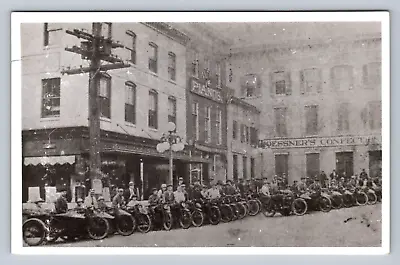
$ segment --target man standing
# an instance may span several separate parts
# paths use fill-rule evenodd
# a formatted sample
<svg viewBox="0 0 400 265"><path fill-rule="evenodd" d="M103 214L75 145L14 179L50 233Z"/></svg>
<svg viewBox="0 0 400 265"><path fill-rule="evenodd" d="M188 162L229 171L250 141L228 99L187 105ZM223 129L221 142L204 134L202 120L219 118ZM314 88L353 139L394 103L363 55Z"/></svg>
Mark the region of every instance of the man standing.
<svg viewBox="0 0 400 265"><path fill-rule="evenodd" d="M186 201L186 198L185 193L182 186L178 186L176 191L174 193L175 202L179 204Z"/></svg>
<svg viewBox="0 0 400 265"><path fill-rule="evenodd" d="M334 179L338 180L338 173L337 175L335 168L330 175L330 178L331 180Z"/></svg>
<svg viewBox="0 0 400 265"><path fill-rule="evenodd" d="M305 193L307 190L306 177L301 177L301 179L300 183L297 184L297 190L302 193Z"/></svg>
<svg viewBox="0 0 400 265"><path fill-rule="evenodd" d="M124 205L124 200L125 202L123 194L124 192L122 188L119 188L117 193L112 200L112 207L115 209L119 208Z"/></svg>
<svg viewBox="0 0 400 265"><path fill-rule="evenodd" d="M55 203L55 207L56 213L66 213L68 210L68 204L66 198L66 190L62 190L59 197L57 199Z"/></svg>
<svg viewBox="0 0 400 265"><path fill-rule="evenodd" d="M320 182L323 188L325 188L327 185L327 176L324 171L321 171L321 172L319 176Z"/></svg>
<svg viewBox="0 0 400 265"><path fill-rule="evenodd" d="M126 199L126 203L128 203L132 198L135 194L136 193L135 189L134 182L130 181L132 182L129 182L129 186L127 190L126 190L124 194L124 198Z"/></svg>
<svg viewBox="0 0 400 265"><path fill-rule="evenodd" d="M368 179L368 175L365 170L366 169L362 169L362 172L360 174L360 178L361 180L365 180Z"/></svg>
<svg viewBox="0 0 400 265"><path fill-rule="evenodd" d="M91 207L98 208L98 203L95 197L95 193L94 189L90 189L88 196L85 198L85 202L84 203L86 207Z"/></svg>

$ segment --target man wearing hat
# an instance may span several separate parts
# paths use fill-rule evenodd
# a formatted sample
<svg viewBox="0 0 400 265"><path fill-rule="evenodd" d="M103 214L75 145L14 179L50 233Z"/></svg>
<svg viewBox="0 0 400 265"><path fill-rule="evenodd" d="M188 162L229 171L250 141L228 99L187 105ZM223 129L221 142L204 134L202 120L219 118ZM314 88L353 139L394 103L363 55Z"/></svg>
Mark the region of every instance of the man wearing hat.
<svg viewBox="0 0 400 265"><path fill-rule="evenodd" d="M98 199L98 206L100 210L105 210L109 207L105 204L105 200L103 196L99 196Z"/></svg>
<svg viewBox="0 0 400 265"><path fill-rule="evenodd" d="M128 186L129 186L127 190L126 190L124 194L124 198L126 199L126 203L128 203L136 193L134 182L130 181L132 182L129 182Z"/></svg>
<svg viewBox="0 0 400 265"><path fill-rule="evenodd" d="M76 202L76 208L74 209L81 210L85 209L83 202L83 199L82 198L78 198Z"/></svg>
<svg viewBox="0 0 400 265"><path fill-rule="evenodd" d="M95 197L95 193L94 189L90 189L88 196L86 197L84 203L86 207L91 207L98 208L98 203L96 198Z"/></svg>
<svg viewBox="0 0 400 265"><path fill-rule="evenodd" d="M161 188L158 192L157 194L160 199L161 197L162 199L163 195L167 189L167 186L164 182L161 186Z"/></svg>
<svg viewBox="0 0 400 265"><path fill-rule="evenodd" d="M168 184L167 186L167 190L164 192L163 197L163 201L164 203L173 204L175 201L173 189L173 185L172 184Z"/></svg>
<svg viewBox="0 0 400 265"><path fill-rule="evenodd" d="M184 191L185 184L181 184L181 185L177 187L177 189L174 193L175 202L179 204L186 201L186 193Z"/></svg>
<svg viewBox="0 0 400 265"><path fill-rule="evenodd" d="M301 181L297 184L297 190L302 193L306 192L307 190L306 177L302 176L304 177L301 177Z"/></svg>
<svg viewBox="0 0 400 265"><path fill-rule="evenodd" d="M150 205L150 206L154 206L158 205L160 201L160 197L158 196L158 192L157 188L152 188L152 193L149 197L148 201Z"/></svg>
<svg viewBox="0 0 400 265"><path fill-rule="evenodd" d="M236 193L236 191L232 184L232 181L231 180L227 180L226 183L225 190L225 194L228 195L235 195Z"/></svg>
<svg viewBox="0 0 400 265"><path fill-rule="evenodd" d="M208 199L210 197L209 194L208 187L206 185L202 185L202 187L201 192L200 192L203 199Z"/></svg>
<svg viewBox="0 0 400 265"><path fill-rule="evenodd" d="M57 199L55 203L55 207L56 213L66 213L68 210L68 203L66 199L66 195L67 193L65 189L62 189L60 195Z"/></svg>
<svg viewBox="0 0 400 265"><path fill-rule="evenodd" d="M124 191L122 188L119 188L117 193L112 200L112 207L115 209L117 209L124 205L125 205L125 200L123 195Z"/></svg>

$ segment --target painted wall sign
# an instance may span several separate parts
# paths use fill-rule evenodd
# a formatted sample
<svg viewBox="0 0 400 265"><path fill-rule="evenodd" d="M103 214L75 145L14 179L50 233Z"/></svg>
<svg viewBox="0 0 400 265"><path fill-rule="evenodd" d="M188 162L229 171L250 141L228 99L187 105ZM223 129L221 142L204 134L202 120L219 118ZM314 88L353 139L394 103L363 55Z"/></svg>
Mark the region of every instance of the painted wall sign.
<svg viewBox="0 0 400 265"><path fill-rule="evenodd" d="M191 87L191 92L218 102L223 103L223 99L221 91L212 88L208 85L199 83L197 80L193 79L192 78Z"/></svg>
<svg viewBox="0 0 400 265"><path fill-rule="evenodd" d="M272 149L296 148L329 147L343 146L366 145L381 145L381 136L341 136L339 137L325 137L305 138L283 139L278 139L260 140L260 147L267 149L271 148Z"/></svg>

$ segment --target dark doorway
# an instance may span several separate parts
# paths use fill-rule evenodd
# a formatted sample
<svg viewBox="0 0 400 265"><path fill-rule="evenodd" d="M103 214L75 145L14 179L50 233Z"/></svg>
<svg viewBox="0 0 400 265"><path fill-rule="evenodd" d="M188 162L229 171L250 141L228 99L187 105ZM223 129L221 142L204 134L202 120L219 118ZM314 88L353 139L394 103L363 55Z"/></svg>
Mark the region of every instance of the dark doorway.
<svg viewBox="0 0 400 265"><path fill-rule="evenodd" d="M341 177L344 171L346 173L346 177L349 177L353 175L354 174L353 159L353 152L340 152L336 153L336 171Z"/></svg>
<svg viewBox="0 0 400 265"><path fill-rule="evenodd" d="M320 172L320 158L318 153L308 153L310 154L306 154L306 166L307 176L313 178L317 176Z"/></svg>
<svg viewBox="0 0 400 265"><path fill-rule="evenodd" d="M278 154L280 155L275 155L275 173L278 177L282 177L284 172L287 177L288 175L288 155L286 154Z"/></svg>
<svg viewBox="0 0 400 265"><path fill-rule="evenodd" d="M382 151L370 151L369 154L369 175L372 177L376 177L381 176L382 166Z"/></svg>

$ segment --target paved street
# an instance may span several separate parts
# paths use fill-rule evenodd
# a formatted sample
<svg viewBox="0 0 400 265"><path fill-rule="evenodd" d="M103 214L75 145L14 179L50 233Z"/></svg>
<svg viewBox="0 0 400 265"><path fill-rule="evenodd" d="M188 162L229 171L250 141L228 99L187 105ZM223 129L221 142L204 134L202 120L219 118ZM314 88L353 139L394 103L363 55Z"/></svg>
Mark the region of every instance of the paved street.
<svg viewBox="0 0 400 265"><path fill-rule="evenodd" d="M261 214L255 217L246 217L245 219L215 226L207 226L185 230L181 229L170 231L157 231L146 234L136 233L128 237L114 236L101 241L84 241L68 244L59 242L51 246L91 247L96 246L106 247L119 246L132 247L136 246L183 247L212 247L216 246L221 247L230 246L243 247L247 246L262 247L290 247L294 246L307 247L364 247L381 246L381 204L372 206L355 207L347 209L333 210L328 213L317 212L300 217L295 216L266 218Z"/></svg>

